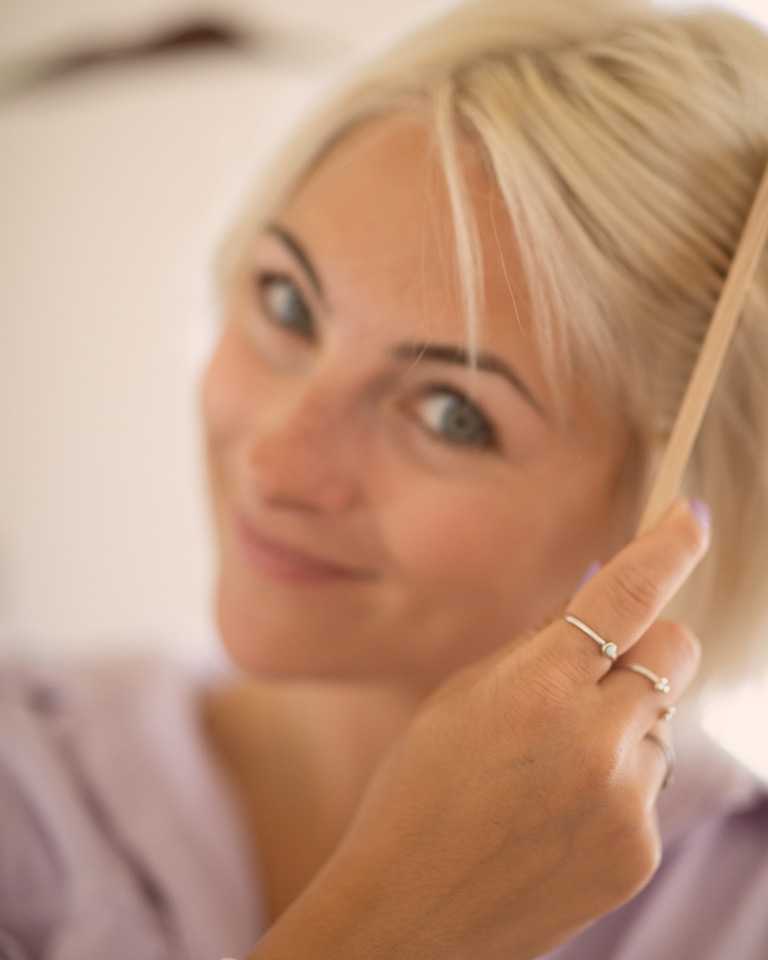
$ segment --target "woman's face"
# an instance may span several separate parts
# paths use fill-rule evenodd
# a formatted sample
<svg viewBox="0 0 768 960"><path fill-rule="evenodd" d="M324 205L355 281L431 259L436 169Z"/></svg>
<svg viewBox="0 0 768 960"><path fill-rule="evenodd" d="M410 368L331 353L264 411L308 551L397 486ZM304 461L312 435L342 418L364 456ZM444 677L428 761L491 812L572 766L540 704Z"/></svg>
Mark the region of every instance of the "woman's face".
<svg viewBox="0 0 768 960"><path fill-rule="evenodd" d="M486 263L482 346L488 366L474 375L464 364L466 333L455 262L448 198L424 128L415 119L402 116L372 122L334 148L269 227L253 239L248 267L232 291L218 344L201 382L200 398L207 445L207 465L218 544L217 618L223 642L234 661L253 675L298 679L372 680L430 689L452 672L561 610L590 562L610 556L630 535L631 509L621 500L621 473L629 438L621 424L598 418L586 390L570 399L571 426L558 432L535 351L511 228L504 218L500 199L468 145L464 155ZM309 565L264 545L265 538L345 570ZM248 549L238 527L244 517L261 541Z"/></svg>

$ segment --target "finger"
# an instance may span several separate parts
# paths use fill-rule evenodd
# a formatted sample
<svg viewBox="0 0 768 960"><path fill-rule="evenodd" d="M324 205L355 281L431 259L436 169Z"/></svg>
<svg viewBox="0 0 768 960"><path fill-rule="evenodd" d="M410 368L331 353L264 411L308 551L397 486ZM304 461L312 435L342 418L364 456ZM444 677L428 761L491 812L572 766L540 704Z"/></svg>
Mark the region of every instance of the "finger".
<svg viewBox="0 0 768 960"><path fill-rule="evenodd" d="M586 624L605 641L614 645L619 655L632 648L648 629L680 588L705 553L709 543L708 531L698 521L687 500L678 497L655 527L630 542L575 594L566 611ZM561 616L536 637L540 652L550 660L559 662L567 673L580 681L598 680L608 672L614 662L602 653L599 644Z"/></svg>
<svg viewBox="0 0 768 960"><path fill-rule="evenodd" d="M683 625L676 622L661 620L654 624L630 651L620 657L598 685L604 699L605 709L628 732L639 740L657 723L667 707L679 701L697 673L701 656L701 645L695 634ZM668 681L669 691L657 689L652 679L629 668L638 665L647 669L658 678Z"/></svg>
<svg viewBox="0 0 768 960"><path fill-rule="evenodd" d="M642 737L635 750L636 769L640 784L645 790L649 803L655 803L661 791L669 787L673 781L675 769L675 752L668 724L657 723Z"/></svg>

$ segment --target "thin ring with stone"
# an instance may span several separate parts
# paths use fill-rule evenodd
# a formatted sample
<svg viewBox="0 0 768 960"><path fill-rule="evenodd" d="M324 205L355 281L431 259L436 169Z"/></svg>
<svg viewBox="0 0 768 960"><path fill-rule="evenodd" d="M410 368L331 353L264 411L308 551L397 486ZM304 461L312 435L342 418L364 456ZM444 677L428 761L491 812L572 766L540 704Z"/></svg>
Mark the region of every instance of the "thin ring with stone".
<svg viewBox="0 0 768 960"><path fill-rule="evenodd" d="M598 644L603 655L614 661L618 655L618 649L616 644L605 640L594 630L578 618L569 614L564 617L565 621L575 626Z"/></svg>
<svg viewBox="0 0 768 960"><path fill-rule="evenodd" d="M639 664L631 663L621 664L621 667L635 672L649 680L657 692L667 694L671 692L671 686L668 678L659 676L648 668Z"/></svg>
<svg viewBox="0 0 768 960"><path fill-rule="evenodd" d="M663 790L673 782L674 777L675 755L673 747L658 736L652 732L648 732L645 736L646 739L650 740L658 746L664 754L667 770L660 789Z"/></svg>

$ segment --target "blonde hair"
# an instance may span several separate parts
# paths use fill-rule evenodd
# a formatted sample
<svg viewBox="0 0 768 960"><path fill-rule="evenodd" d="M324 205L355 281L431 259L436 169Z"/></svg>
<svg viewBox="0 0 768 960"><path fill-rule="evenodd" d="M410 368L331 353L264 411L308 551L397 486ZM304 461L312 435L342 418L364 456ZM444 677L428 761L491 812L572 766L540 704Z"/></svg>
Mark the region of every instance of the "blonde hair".
<svg viewBox="0 0 768 960"><path fill-rule="evenodd" d="M625 0L472 0L459 4L412 30L362 65L295 131L221 243L216 268L220 292L243 267L252 233L272 217L328 151L363 121L407 109L419 111L431 122L452 206L457 258L471 350L476 348L482 314L482 258L458 151L467 137L477 145L501 192L516 233L534 321L532 329L560 424L565 422L567 389L578 377L609 410L621 410L638 437L638 457L625 474L637 492L637 521L659 452L668 438L768 157L768 37L755 24L718 9L676 11ZM768 257L761 265L692 456L682 492L703 497L713 510L713 537L709 554L664 614L690 624L702 640L705 652L700 681L732 679L755 665L762 632L768 625L768 487Z"/></svg>

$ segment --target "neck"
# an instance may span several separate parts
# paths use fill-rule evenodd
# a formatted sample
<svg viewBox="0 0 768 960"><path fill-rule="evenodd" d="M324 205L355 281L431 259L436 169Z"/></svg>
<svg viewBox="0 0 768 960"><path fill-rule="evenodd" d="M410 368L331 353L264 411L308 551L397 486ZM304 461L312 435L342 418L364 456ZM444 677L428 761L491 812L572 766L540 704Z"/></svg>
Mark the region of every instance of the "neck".
<svg viewBox="0 0 768 960"><path fill-rule="evenodd" d="M389 686L304 683L279 684L248 680L214 693L207 704L206 721L213 743L235 785L252 836L254 857L264 885L267 913L272 923L297 897L334 852L353 817L372 774L389 748L405 729L422 700L416 693Z"/></svg>

